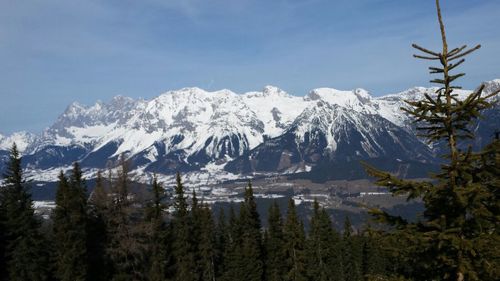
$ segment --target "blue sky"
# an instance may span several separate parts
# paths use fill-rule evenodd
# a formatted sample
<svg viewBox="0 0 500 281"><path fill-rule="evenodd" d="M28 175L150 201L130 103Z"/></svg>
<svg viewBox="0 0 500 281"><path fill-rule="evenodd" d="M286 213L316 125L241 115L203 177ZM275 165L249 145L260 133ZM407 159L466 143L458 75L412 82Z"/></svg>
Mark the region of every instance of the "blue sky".
<svg viewBox="0 0 500 281"><path fill-rule="evenodd" d="M430 48L440 47L433 0L176 0L0 0L0 132L5 133L21 130L37 132L50 125L71 101L92 104L98 99L106 101L117 94L134 97L151 98L167 90L195 86L210 90L226 88L239 92L262 89L266 85L275 85L295 95L303 95L313 88L330 87L341 89L364 88L376 95L396 92L416 85L428 86L427 63L413 59L410 45L415 42ZM444 0L442 5L451 45L482 43L483 49L471 56L463 69L469 74L461 82L466 88L474 88L479 82L500 77L500 30L498 20L500 0Z"/></svg>

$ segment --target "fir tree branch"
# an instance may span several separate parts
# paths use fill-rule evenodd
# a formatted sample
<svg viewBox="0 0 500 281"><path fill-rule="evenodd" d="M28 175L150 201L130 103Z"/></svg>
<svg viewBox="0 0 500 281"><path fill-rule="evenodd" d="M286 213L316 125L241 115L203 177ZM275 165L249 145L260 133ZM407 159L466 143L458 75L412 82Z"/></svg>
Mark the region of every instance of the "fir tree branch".
<svg viewBox="0 0 500 281"><path fill-rule="evenodd" d="M448 57L453 56L457 54L467 48L467 45L463 45L462 47L456 48L450 51L447 55Z"/></svg>
<svg viewBox="0 0 500 281"><path fill-rule="evenodd" d="M391 215L381 209L373 208L369 210L369 214L370 214L375 217L377 221L383 223L388 224L397 228L397 229L401 229L408 225L408 221L403 218L400 216L395 216Z"/></svg>
<svg viewBox="0 0 500 281"><path fill-rule="evenodd" d="M436 57L439 58L440 54L429 50L418 45L414 43L413 45L412 43L412 47L421 51L428 54Z"/></svg>
<svg viewBox="0 0 500 281"><path fill-rule="evenodd" d="M450 71L452 70L463 63L464 61L465 63L465 59L463 59L457 62L458 63L448 65L448 70Z"/></svg>
<svg viewBox="0 0 500 281"><path fill-rule="evenodd" d="M430 60L438 60L441 58L430 57L418 55L416 55L414 53L413 57L421 59Z"/></svg>
<svg viewBox="0 0 500 281"><path fill-rule="evenodd" d="M468 50L462 53L458 54L454 56L449 57L448 60L451 61L465 56L481 48L481 45L479 45L475 46L475 47Z"/></svg>

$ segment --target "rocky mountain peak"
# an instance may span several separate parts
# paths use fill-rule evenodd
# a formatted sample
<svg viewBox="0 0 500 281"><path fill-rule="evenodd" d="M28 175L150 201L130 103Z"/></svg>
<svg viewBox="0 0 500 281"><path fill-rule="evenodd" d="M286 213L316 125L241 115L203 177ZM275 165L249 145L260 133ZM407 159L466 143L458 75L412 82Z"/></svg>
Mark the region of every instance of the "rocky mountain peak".
<svg viewBox="0 0 500 281"><path fill-rule="evenodd" d="M306 97L293 96L274 86L267 86L261 91L239 95L229 90L222 90L209 92L199 88L186 88L168 92L149 100L136 100L118 95L106 104L99 101L90 107L73 102L59 117L53 125L39 136L23 132L7 136L0 136L0 150L6 151L15 140L32 168L38 169L59 168L81 160L83 167L90 169L101 168L109 161L113 161L123 152L133 161L139 173L150 171L169 173L173 171L199 171L206 168L223 170L225 165L249 155L262 158L260 163L273 163L280 167L286 167L290 161L302 168L305 160L310 168L327 158L331 161L368 157L394 157L405 154L407 159L418 159L418 155L426 155L421 159L430 160L428 147L415 137L410 117L401 111L405 99L418 99L425 93L433 94L435 88L416 87L397 94L373 98L364 88L345 91L328 88L313 89ZM485 82L485 93L492 92L500 86L500 80ZM481 125L484 131L491 135L491 127ZM272 161L259 151L273 154ZM457 94L464 95L471 91L456 90ZM247 159L239 164L252 165ZM265 171L273 172L269 165Z"/></svg>
<svg viewBox="0 0 500 281"><path fill-rule="evenodd" d="M263 88L262 93L266 96L271 96L276 95L274 96L288 97L289 95L288 93L281 89L275 86L268 85Z"/></svg>

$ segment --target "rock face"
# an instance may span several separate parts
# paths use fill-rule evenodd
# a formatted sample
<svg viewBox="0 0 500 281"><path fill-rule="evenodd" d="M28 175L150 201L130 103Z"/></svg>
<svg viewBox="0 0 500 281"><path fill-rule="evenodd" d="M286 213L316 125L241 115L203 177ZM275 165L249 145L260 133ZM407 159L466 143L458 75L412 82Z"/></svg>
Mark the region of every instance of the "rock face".
<svg viewBox="0 0 500 281"><path fill-rule="evenodd" d="M165 93L151 100L139 100L118 96L107 103L99 101L91 106L72 103L52 126L39 135L22 132L7 136L0 135L0 164L5 162L8 149L15 141L24 156L24 162L28 171L44 172L68 166L75 161L80 161L83 167L89 170L110 167L123 154L131 161L132 169L139 173L149 173L171 174L176 172L217 171L235 174L268 173L282 173L320 176L325 173L337 178L362 176L359 165L360 161L376 162L397 172L406 173L436 164L436 155L442 152L440 144L427 145L418 139L410 117L401 111L400 107L405 106L404 100L415 100L425 93L434 94L435 88L413 88L401 93L377 97L373 97L363 89L344 91L327 88L314 89L304 97L293 96L275 87L267 86L260 92L251 92L239 95L228 90L208 92L198 88L186 88ZM486 118L473 125L477 136L474 143L475 148L484 146L498 128L499 109L497 105L484 113ZM500 88L500 80L485 82L485 94ZM471 91L457 91L460 98Z"/></svg>
<svg viewBox="0 0 500 281"><path fill-rule="evenodd" d="M285 173L306 172L319 169L325 169L329 166L343 165L356 166L360 161L374 158L403 162L417 161L423 163L432 163L434 158L431 149L419 141L408 131L375 114L362 113L343 107L319 101L304 110L283 134L275 138L267 140L255 148L226 165L226 171L247 173L254 172L280 172Z"/></svg>

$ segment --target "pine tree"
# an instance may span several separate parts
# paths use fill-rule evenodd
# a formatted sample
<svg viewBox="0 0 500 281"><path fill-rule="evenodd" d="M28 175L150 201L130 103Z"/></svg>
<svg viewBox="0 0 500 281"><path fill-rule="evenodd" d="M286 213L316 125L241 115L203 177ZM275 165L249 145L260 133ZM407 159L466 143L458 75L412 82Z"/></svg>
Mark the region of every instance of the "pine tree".
<svg viewBox="0 0 500 281"><path fill-rule="evenodd" d="M289 199L287 214L285 223L284 224L284 246L286 255L285 260L287 268L286 276L285 280L298 281L307 280L306 273L305 239L305 234L303 224L299 219L296 211L295 204L293 199Z"/></svg>
<svg viewBox="0 0 500 281"><path fill-rule="evenodd" d="M76 161L73 167L72 174L69 181L61 171L56 196L56 207L53 214L53 233L55 246L55 253L56 275L59 280L86 280L88 271L87 246L87 219L86 190L79 165Z"/></svg>
<svg viewBox="0 0 500 281"><path fill-rule="evenodd" d="M283 221L278 203L274 200L268 211L268 222L267 237L265 241L266 259L265 263L266 267L265 273L267 281L278 281L285 280L286 274L285 254L284 245Z"/></svg>
<svg viewBox="0 0 500 281"><path fill-rule="evenodd" d="M200 240L198 246L199 255L200 275L200 280L207 281L211 281L215 280L216 276L216 257L215 234L215 228L213 219L211 211L209 207L206 205L200 209Z"/></svg>
<svg viewBox="0 0 500 281"><path fill-rule="evenodd" d="M459 87L451 83L466 74L451 74L464 60L465 56L480 48L480 44L470 50L465 46L449 50L441 12L439 0L435 0L442 41L442 50L435 52L415 44L412 46L422 53L414 57L439 62L439 67L430 67L431 73L443 76L430 82L441 85L434 96L428 95L418 101L407 101L408 108L402 109L415 118L422 136L430 143L445 143L448 149L440 172L433 176L431 181L420 182L401 179L367 165L368 173L377 178L377 184L388 187L393 194L406 194L409 200L420 198L425 205L424 220L414 223L400 217L392 216L380 210L373 210L372 213L381 221L394 226L394 235L408 243L407 262L412 264L414 270L412 278L416 280L494 280L499 276L495 274L496 269L490 266L498 256L490 256L488 252L480 252L482 241L498 241L498 234L497 230L499 222L498 210L494 208L498 201L498 192L486 187L474 164L477 154L470 149L460 149L458 142L467 143L473 136L471 125L479 117L482 110L491 106L487 99L497 94L497 91L487 96L482 95L484 84L462 100L453 91Z"/></svg>
<svg viewBox="0 0 500 281"><path fill-rule="evenodd" d="M242 231L240 223L236 215L233 204L232 206L231 204L229 212L229 222L227 232L228 233L226 242L225 251L223 257L223 266L224 270L222 280L227 281L238 280L241 276L243 255L242 254Z"/></svg>
<svg viewBox="0 0 500 281"><path fill-rule="evenodd" d="M481 189L481 200L473 201L477 204L478 202L482 203L474 206L477 226L491 235L483 235L478 239L474 239L474 246L477 253L480 253L483 258L474 260L474 267L478 269L478 276L483 280L494 280L496 276L500 276L500 247L492 247L492 245L500 245L500 228L498 228L498 217L500 213L500 176L500 139L493 139L491 144L487 145L481 152L476 155L471 165L475 171L471 174L476 178L472 181L480 183L477 187Z"/></svg>
<svg viewBox="0 0 500 281"><path fill-rule="evenodd" d="M152 189L153 198L148 204L146 211L146 221L149 225L149 238L148 247L149 259L148 280L155 281L161 281L166 280L168 268L171 262L170 251L170 245L168 229L165 219L165 214L167 207L163 202L165 195L162 185L159 183L156 175L153 176Z"/></svg>
<svg viewBox="0 0 500 281"><path fill-rule="evenodd" d="M173 219L174 241L173 247L175 263L175 280L180 281L192 281L196 280L196 266L194 254L192 248L190 237L191 235L191 231L189 213L181 177L179 173L176 174L176 182L174 204L175 210Z"/></svg>
<svg viewBox="0 0 500 281"><path fill-rule="evenodd" d="M311 220L309 236L307 240L307 273L310 280L326 281L327 280L343 280L343 274L342 259L340 237L333 229L329 215L324 208L321 210L319 204L316 199L313 204L313 215Z"/></svg>
<svg viewBox="0 0 500 281"><path fill-rule="evenodd" d="M258 281L262 280L264 267L262 259L263 255L262 250L262 239L260 218L259 217L251 183L249 181L248 186L245 190L244 200L241 204L240 208L239 225L241 233L241 256L239 272L240 276L243 280L254 281L252 280Z"/></svg>
<svg viewBox="0 0 500 281"><path fill-rule="evenodd" d="M7 166L7 170L4 176L4 185L1 189L2 209L4 215L2 224L5 229L5 254L6 266L9 280L16 281L30 280L34 281L43 280L47 280L48 276L47 272L48 264L44 238L39 231L40 223L34 214L33 203L26 183L23 177L21 166L21 159L15 143L10 151L9 160Z"/></svg>
<svg viewBox="0 0 500 281"><path fill-rule="evenodd" d="M145 279L146 272L145 265L145 256L147 248L146 238L146 226L143 219L144 212L141 207L141 202L137 202L135 196L130 193L130 181L128 173L128 164L122 154L120 162L120 167L116 183L111 184L112 198L111 205L109 209L108 224L108 234L109 238L108 253L113 263L114 269L114 274L111 280L141 280Z"/></svg>
<svg viewBox="0 0 500 281"><path fill-rule="evenodd" d="M216 279L220 279L224 276L224 272L226 271L225 265L226 261L225 259L225 255L227 251L229 240L230 239L228 231L228 227L225 214L224 209L220 208L219 214L215 231L215 237L216 259L215 263L216 269Z"/></svg>
<svg viewBox="0 0 500 281"><path fill-rule="evenodd" d="M238 217L236 214L233 206L231 205L229 214L228 237L226 244L224 258L224 273L222 279L226 281L237 280L262 280L264 272L262 244L262 239L260 229L260 221L256 206L255 200L250 182L245 190L244 201L240 205L240 212Z"/></svg>
<svg viewBox="0 0 500 281"><path fill-rule="evenodd" d="M89 261L88 280L110 280L110 269L112 265L106 252L106 248L109 242L107 223L107 219L109 215L109 208L112 204L111 198L108 191L106 190L104 180L101 171L98 171L96 177L96 181L94 189L89 198L88 225L88 241Z"/></svg>
<svg viewBox="0 0 500 281"><path fill-rule="evenodd" d="M384 254L381 249L380 244L381 243L379 233L369 227L365 230L364 230L361 236L362 249L361 270L361 274L365 280L371 280L387 276L388 272L386 272L386 259Z"/></svg>
<svg viewBox="0 0 500 281"><path fill-rule="evenodd" d="M88 238L87 231L88 216L87 215L88 211L87 202L87 190L85 181L82 176L82 172L79 163L75 162L69 179L73 200L73 206L71 207L73 211L72 222L74 226L72 230L75 234L72 250L75 252L74 259L75 261L79 261L80 265L79 265L71 280L78 280L79 277L83 280L87 278L88 274L88 255L87 242Z"/></svg>
<svg viewBox="0 0 500 281"><path fill-rule="evenodd" d="M344 224L343 242L342 256L343 254L342 263L344 271L344 280L349 281L362 281L361 264L361 260L360 245L358 237L354 236L352 226L349 217L346 217Z"/></svg>
<svg viewBox="0 0 500 281"><path fill-rule="evenodd" d="M191 209L189 213L189 219L188 223L190 234L189 241L191 254L192 254L196 266L193 271L195 275L194 278L198 281L201 277L201 267L199 245L202 235L202 208L198 200L195 190L193 188L191 199Z"/></svg>

